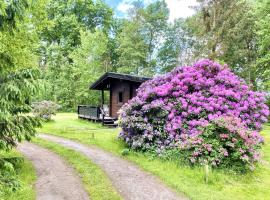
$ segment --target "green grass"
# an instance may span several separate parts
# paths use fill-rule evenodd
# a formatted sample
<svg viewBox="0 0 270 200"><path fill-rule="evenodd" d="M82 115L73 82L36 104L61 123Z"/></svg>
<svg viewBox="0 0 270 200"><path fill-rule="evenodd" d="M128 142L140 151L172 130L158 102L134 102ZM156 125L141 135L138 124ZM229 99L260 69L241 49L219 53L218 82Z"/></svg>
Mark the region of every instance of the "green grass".
<svg viewBox="0 0 270 200"><path fill-rule="evenodd" d="M204 173L201 167L192 168L187 166L179 165L179 162L166 162L159 159L152 159L141 153L137 153L133 152L124 157L125 158L135 163L146 171L148 171L157 176L166 184L178 192L183 194L192 199L199 200L208 200L212 199L227 200L235 199L244 200L263 200L269 199L270 195L270 129L270 125L266 125L262 133L265 139L265 144L263 148L264 157L263 158L263 163L258 166L255 171L243 175L235 174L233 172L222 170L213 170L210 176L210 180L208 184L203 181ZM120 156L125 145L116 139L120 129L102 129L101 125L88 122L77 119L76 114L66 113L61 113L56 116L54 122L50 122L44 125L44 127L39 130L40 132L52 134L78 141L88 145L95 145Z"/></svg>
<svg viewBox="0 0 270 200"><path fill-rule="evenodd" d="M113 187L110 181L107 177L102 170L93 163L86 157L79 153L73 150L64 147L55 143L40 139L35 139L34 142L35 143L54 152L59 155L71 165L78 173L81 178L82 178L83 184L85 188L92 200L117 200L122 199Z"/></svg>
<svg viewBox="0 0 270 200"><path fill-rule="evenodd" d="M19 169L17 169L17 177L20 184L20 187L14 192L9 192L4 189L5 192L3 194L1 190L0 192L0 199L3 200L34 200L36 195L35 192L33 185L35 180L36 180L36 174L34 169L32 165L29 161L25 159L23 163L21 165ZM1 151L0 153L0 157L22 157L22 155L14 150L9 152L5 152Z"/></svg>

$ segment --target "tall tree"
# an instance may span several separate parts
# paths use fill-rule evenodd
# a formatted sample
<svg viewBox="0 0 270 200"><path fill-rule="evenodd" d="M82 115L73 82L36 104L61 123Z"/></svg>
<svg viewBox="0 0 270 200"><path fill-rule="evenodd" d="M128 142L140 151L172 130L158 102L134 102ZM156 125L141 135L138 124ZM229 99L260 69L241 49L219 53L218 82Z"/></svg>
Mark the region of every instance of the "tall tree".
<svg viewBox="0 0 270 200"><path fill-rule="evenodd" d="M252 11L252 5L250 1L244 0L239 1L237 0L198 0L199 6L197 7L198 11L196 15L187 20L187 22L193 29L198 41L201 43L201 47L194 55L204 56L224 61L230 65L234 71L244 78L249 82L254 84L256 89L257 82L254 73L256 72L255 65L257 47L255 33L255 17Z"/></svg>
<svg viewBox="0 0 270 200"><path fill-rule="evenodd" d="M131 73L140 74L140 73L145 66L146 64L146 59L147 55L146 50L147 46L142 35L140 30L141 30L140 22L136 21L131 22L127 20L122 31L117 38L119 46L118 45L117 51L119 55L118 66L118 72L127 73Z"/></svg>
<svg viewBox="0 0 270 200"><path fill-rule="evenodd" d="M118 48L117 50L120 56L119 59L119 67L118 71L129 73L141 74L148 75L154 75L157 71L157 54L159 47L160 49L162 39L165 35L169 13L166 2L162 0L150 4L145 7L142 2L138 1L133 2L133 6L129 13L129 18L125 22L124 27L122 31L118 37Z"/></svg>
<svg viewBox="0 0 270 200"><path fill-rule="evenodd" d="M148 5L143 11L142 14L142 26L143 24L142 30L144 39L147 45L147 66L148 68L146 72L153 74L156 72L155 69L157 65L157 54L159 47L160 49L161 42L165 36L166 31L168 27L169 10L164 0L160 0Z"/></svg>
<svg viewBox="0 0 270 200"><path fill-rule="evenodd" d="M79 90L85 91L85 88L77 88L76 84L78 83L77 77L78 79L77 73L79 69L84 70L80 68L77 69L74 63L74 52L79 48L81 48L82 42L82 37L81 33L88 31L94 32L100 30L108 35L110 29L112 18L112 10L105 4L101 1L67 0L62 0L58 1L50 1L46 10L50 24L50 25L41 32L42 41L40 50L41 54L41 67L43 71L43 75L45 80L45 90L40 98L44 98L55 101L61 104L63 110L75 110L76 103L81 99L75 99L76 93ZM112 64L108 58L108 65Z"/></svg>
<svg viewBox="0 0 270 200"><path fill-rule="evenodd" d="M261 0L257 2L256 7L255 13L257 17L258 21L256 24L257 26L257 31L256 33L258 41L258 51L257 53L259 54L258 58L256 62L257 79L261 80L260 81L260 86L265 90L270 90L270 22L269 24L270 18L270 2L267 0Z"/></svg>
<svg viewBox="0 0 270 200"><path fill-rule="evenodd" d="M33 4L26 0L20 1L0 1L0 67L0 146L0 150L9 149L16 145L16 142L20 141L24 138L29 140L35 133L35 127L39 125L39 120L27 114L31 109L30 105L33 94L37 92L37 85L36 85L38 74L38 62L37 49L38 39L37 32L41 26L36 23L39 16L37 15L36 10L42 8L44 1L37 1ZM40 24L44 24L41 20Z"/></svg>
<svg viewBox="0 0 270 200"><path fill-rule="evenodd" d="M80 43L80 30L90 30L94 31L97 27L102 30L106 32L109 30L112 16L112 10L105 4L101 1L97 1L71 0L61 0L57 1L50 1L47 7L47 14L50 21L52 24L42 31L43 43L45 46L44 50L51 45L59 45L61 48L61 52L67 59L70 52L74 50ZM70 59L67 61L72 62Z"/></svg>
<svg viewBox="0 0 270 200"><path fill-rule="evenodd" d="M161 74L162 73L170 71L178 65L186 65L190 63L192 63L192 54L194 51L195 46L196 42L193 38L191 31L187 25L186 24L185 20L180 18L180 19L175 20L174 23L168 24L168 27L163 38L163 43L161 43L161 46L158 52L157 58L158 64L157 62L158 70Z"/></svg>
<svg viewBox="0 0 270 200"><path fill-rule="evenodd" d="M72 65L74 70L74 76L73 81L75 93L73 98L74 100L74 106L81 104L86 104L90 102L97 105L100 101L100 94L95 91L89 91L89 85L95 81L100 76L104 73L112 70L108 60L110 58L107 53L108 51L108 46L109 40L106 34L100 31L97 31L93 33L89 32L91 31L81 32L81 46L73 52L71 56L74 61Z"/></svg>

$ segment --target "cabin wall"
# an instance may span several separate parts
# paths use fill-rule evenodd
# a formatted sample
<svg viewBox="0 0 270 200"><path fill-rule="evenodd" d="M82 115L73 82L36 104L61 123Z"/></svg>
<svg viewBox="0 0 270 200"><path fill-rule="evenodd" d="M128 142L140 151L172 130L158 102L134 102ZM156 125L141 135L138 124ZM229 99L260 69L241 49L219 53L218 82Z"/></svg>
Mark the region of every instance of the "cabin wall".
<svg viewBox="0 0 270 200"><path fill-rule="evenodd" d="M117 112L118 112L121 107L129 100L130 96L130 85L128 82L119 80L120 81L116 81L111 84L111 116L117 118L118 116ZM122 92L122 102L123 103L119 102L119 93Z"/></svg>
<svg viewBox="0 0 270 200"><path fill-rule="evenodd" d="M110 96L110 113L111 117L117 118L119 109L126 103L128 102L128 100L135 96L136 96L136 90L140 85L139 83L135 83L127 81L120 80L116 80L116 81L111 82ZM123 103L119 102L119 92L122 92L122 98L123 96L122 102Z"/></svg>

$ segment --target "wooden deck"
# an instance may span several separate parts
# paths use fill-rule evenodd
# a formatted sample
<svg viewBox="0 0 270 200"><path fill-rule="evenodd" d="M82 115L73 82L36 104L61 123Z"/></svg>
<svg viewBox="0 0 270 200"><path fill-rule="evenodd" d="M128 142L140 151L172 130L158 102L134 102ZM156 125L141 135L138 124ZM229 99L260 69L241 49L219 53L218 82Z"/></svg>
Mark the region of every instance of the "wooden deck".
<svg viewBox="0 0 270 200"><path fill-rule="evenodd" d="M105 116L105 115L101 108L96 106L84 105L79 105L78 108L78 118L88 120L95 122L99 122L106 126L111 127L116 127L119 125L116 123L117 119L118 118L113 118L109 116Z"/></svg>

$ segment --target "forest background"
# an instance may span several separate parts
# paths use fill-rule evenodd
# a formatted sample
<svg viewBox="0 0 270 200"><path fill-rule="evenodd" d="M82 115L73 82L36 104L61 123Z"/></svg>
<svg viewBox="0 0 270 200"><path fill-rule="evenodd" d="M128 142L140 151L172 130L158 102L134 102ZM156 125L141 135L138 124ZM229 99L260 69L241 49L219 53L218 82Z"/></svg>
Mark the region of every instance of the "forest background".
<svg viewBox="0 0 270 200"><path fill-rule="evenodd" d="M0 0L0 72L4 78L9 74L27 77L28 74L35 77L34 83L39 85L39 89L28 101L50 100L59 104L62 111L75 111L78 104L98 105L101 101L99 92L89 90L89 85L105 72L111 71L152 77L156 75L165 73L180 65L188 65L202 58L209 58L228 64L233 71L252 85L253 89L269 92L270 86L270 0L198 0L196 5L192 7L194 13L191 17L169 20L170 12L165 1L159 0L146 4L142 1L131 1L127 16L123 17L117 16L112 8L104 2L99 0L59 0L55 1L45 0L36 0L8 1ZM18 91L23 91L23 87L30 87L33 82L19 87ZM12 87L16 87L15 81Z"/></svg>

